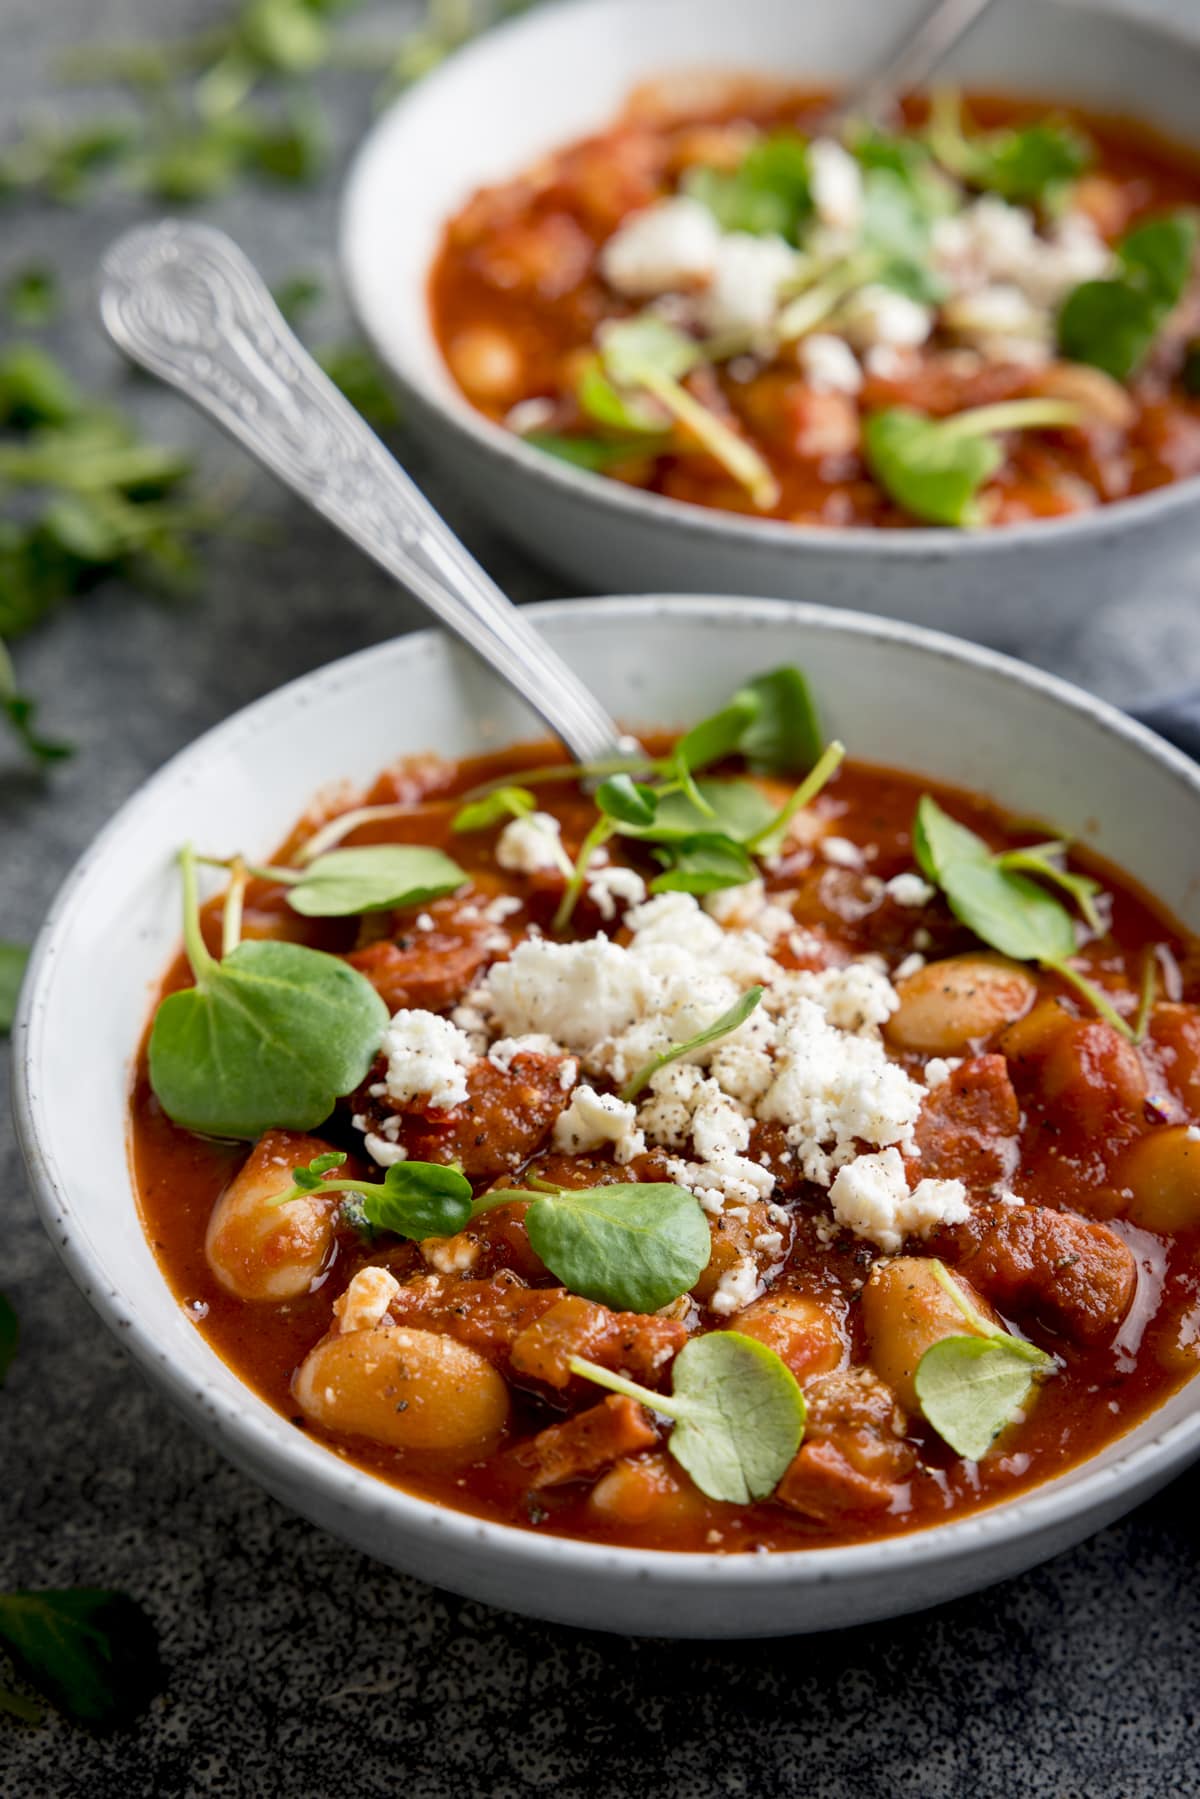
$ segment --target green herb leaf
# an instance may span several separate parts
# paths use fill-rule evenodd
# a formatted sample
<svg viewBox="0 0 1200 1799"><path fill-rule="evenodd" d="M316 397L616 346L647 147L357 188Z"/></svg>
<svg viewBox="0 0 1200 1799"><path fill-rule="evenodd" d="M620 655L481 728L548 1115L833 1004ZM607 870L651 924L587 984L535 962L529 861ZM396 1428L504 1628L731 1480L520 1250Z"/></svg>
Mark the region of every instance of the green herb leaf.
<svg viewBox="0 0 1200 1799"><path fill-rule="evenodd" d="M1099 935L1103 933L1104 923L1095 905L1095 896L1103 891L1101 883L1093 878L1067 868L1055 858L1065 853L1067 847L1064 843L1052 842L1003 852L993 859L1000 868L1026 872L1046 880L1059 887L1073 898L1090 929Z"/></svg>
<svg viewBox="0 0 1200 1799"><path fill-rule="evenodd" d="M541 431L522 433L522 441L547 454L591 472L604 472L638 457L657 453L665 440L653 442L647 438L605 439L580 435L559 434Z"/></svg>
<svg viewBox="0 0 1200 1799"><path fill-rule="evenodd" d="M71 1717L92 1727L109 1727L126 1721L142 1710L163 1683L155 1629L141 1607L124 1593L78 1587L64 1590L22 1591L0 1594L0 1638L34 1685Z"/></svg>
<svg viewBox="0 0 1200 1799"><path fill-rule="evenodd" d="M864 434L867 459L873 473L891 497L918 519L934 524L969 527L983 522L977 496L979 489L1001 466L1005 456L997 434L1011 430L1076 426L1084 416L1082 408L1072 402L1030 399L979 407L937 421L906 407L890 408L867 417Z"/></svg>
<svg viewBox="0 0 1200 1799"><path fill-rule="evenodd" d="M515 1189L493 1193L475 1204L476 1214L517 1197L533 1198L524 1221L532 1248L559 1281L576 1294L622 1311L653 1312L691 1288L707 1264L711 1253L710 1229L702 1209L693 1194L670 1183L616 1183L585 1189L558 1189L548 1192Z"/></svg>
<svg viewBox="0 0 1200 1799"><path fill-rule="evenodd" d="M757 1007L763 998L764 987L757 985L748 990L710 1025L689 1039L671 1046L651 1059L636 1072L620 1091L620 1099L632 1102L660 1069L699 1049L704 1048L736 1032Z"/></svg>
<svg viewBox="0 0 1200 1799"><path fill-rule="evenodd" d="M670 426L670 418L661 407L636 396L623 395L605 373L600 360L597 356L588 360L578 381L576 395L581 409L598 423L618 432L637 435L641 434L661 437Z"/></svg>
<svg viewBox="0 0 1200 1799"><path fill-rule="evenodd" d="M0 422L25 429L41 425L60 425L81 415L85 406L79 391L55 359L35 345L18 343L7 348L0 357Z"/></svg>
<svg viewBox="0 0 1200 1799"><path fill-rule="evenodd" d="M0 1033L8 1032L13 1024L19 992L30 951L25 945L0 941Z"/></svg>
<svg viewBox="0 0 1200 1799"><path fill-rule="evenodd" d="M943 873L958 863L989 864L993 854L985 841L946 813L930 796L926 795L919 801L914 821L913 848L919 867L929 881L940 886Z"/></svg>
<svg viewBox="0 0 1200 1799"><path fill-rule="evenodd" d="M1035 1386L1034 1367L1051 1367L1050 1358L1021 1340L1002 1335L983 1337L963 1335L943 1338L925 1351L917 1367L914 1383L924 1416L956 1453L971 1460L980 1460L997 1437L1026 1404Z"/></svg>
<svg viewBox="0 0 1200 1799"><path fill-rule="evenodd" d="M656 849L653 853L667 870L650 881L649 892L681 891L701 895L744 884L755 876L755 867L748 853L740 844L720 835L700 835L672 844L669 849Z"/></svg>
<svg viewBox="0 0 1200 1799"><path fill-rule="evenodd" d="M689 169L682 183L683 191L706 205L726 232L739 231L759 235L778 235L795 244L812 210L807 141L795 133L783 131L771 134L752 146L735 171L724 171L702 166Z"/></svg>
<svg viewBox="0 0 1200 1799"><path fill-rule="evenodd" d="M442 852L428 847L404 845L377 845L329 851L308 864L287 892L287 903L299 914L311 917L348 916L421 904L457 890L468 878L463 870Z"/></svg>
<svg viewBox="0 0 1200 1799"><path fill-rule="evenodd" d="M635 783L629 774L620 773L601 782L595 793L596 804L604 815L626 825L645 827L653 824L658 804L658 796L655 789L645 784Z"/></svg>
<svg viewBox="0 0 1200 1799"><path fill-rule="evenodd" d="M312 352L320 367L367 422L377 431L393 430L400 422L400 413L395 397L376 360L364 345L357 343L325 345Z"/></svg>
<svg viewBox="0 0 1200 1799"><path fill-rule="evenodd" d="M704 1494L719 1501L742 1505L770 1497L801 1445L806 1421L805 1400L796 1380L777 1354L759 1341L730 1330L716 1330L688 1342L675 1359L672 1369L673 1390L669 1399L576 1356L570 1362L571 1371L599 1385L627 1395L675 1421L667 1446Z"/></svg>
<svg viewBox="0 0 1200 1799"><path fill-rule="evenodd" d="M1166 318L1181 299L1189 277L1197 236L1197 222L1192 214L1180 212L1146 222L1128 234L1117 247L1119 273L1112 278L1086 282L1071 291L1058 317L1059 348L1068 359L1097 366L1119 381L1127 381L1137 372Z"/></svg>
<svg viewBox="0 0 1200 1799"><path fill-rule="evenodd" d="M320 278L314 275L301 273L288 277L272 290L272 296L286 322L294 326L314 307L324 298L324 286Z"/></svg>
<svg viewBox="0 0 1200 1799"><path fill-rule="evenodd" d="M725 836L736 844L746 842L775 818L775 809L759 787L747 780L710 778L695 783L701 804L683 791L664 792L659 799L652 823L644 826L624 825L624 834L646 841L663 843L684 842L699 836Z"/></svg>
<svg viewBox="0 0 1200 1799"><path fill-rule="evenodd" d="M15 1310L6 1295L0 1292L0 1388L4 1385L7 1373L15 1357L19 1339L19 1321Z"/></svg>
<svg viewBox="0 0 1200 1799"><path fill-rule="evenodd" d="M758 717L761 701L750 684L737 692L728 704L687 731L676 744L672 761L695 773L739 751L746 731Z"/></svg>
<svg viewBox="0 0 1200 1799"><path fill-rule="evenodd" d="M945 91L935 97L928 134L929 144L944 167L968 184L999 194L1009 202L1050 203L1061 188L1089 167L1094 157L1090 142L1069 124L1045 121L1021 128L1008 128L966 136L963 132L957 95Z"/></svg>
<svg viewBox="0 0 1200 1799"><path fill-rule="evenodd" d="M504 820L521 817L537 810L536 794L525 788L509 784L494 789L479 800L464 805L454 816L451 827L455 833L466 833L490 828Z"/></svg>
<svg viewBox="0 0 1200 1799"><path fill-rule="evenodd" d="M6 647L0 639L0 713L24 750L37 762L44 765L68 758L74 752L69 744L42 736L36 726L37 702L17 688L15 672ZM3 988L3 970L0 966L0 996Z"/></svg>
<svg viewBox="0 0 1200 1799"><path fill-rule="evenodd" d="M151 1085L168 1116L186 1129L218 1137L255 1139L269 1128L312 1130L328 1116L336 1099L360 1086L377 1052L388 1017L386 1006L366 978L340 958L296 944L263 940L240 943L219 962L207 951L200 928L193 856L182 853L185 941L196 984L167 996L156 1012L148 1048Z"/></svg>
<svg viewBox="0 0 1200 1799"><path fill-rule="evenodd" d="M806 675L794 665L784 665L752 680L739 692L754 697L756 710L737 746L756 773L805 773L813 766L822 751L822 737L817 709Z"/></svg>
<svg viewBox="0 0 1200 1799"><path fill-rule="evenodd" d="M57 279L52 269L39 265L30 265L15 272L10 278L5 289L5 305L11 321L20 328L36 328L50 323L59 309L60 301Z"/></svg>
<svg viewBox="0 0 1200 1799"><path fill-rule="evenodd" d="M272 1205L281 1205L311 1192L343 1192L359 1202L356 1212L360 1223L413 1240L457 1234L469 1220L473 1209L471 1184L458 1169L448 1165L406 1160L389 1166L381 1183L342 1179L330 1180L323 1177L346 1162L345 1153L331 1152L292 1170L293 1185L272 1198Z"/></svg>

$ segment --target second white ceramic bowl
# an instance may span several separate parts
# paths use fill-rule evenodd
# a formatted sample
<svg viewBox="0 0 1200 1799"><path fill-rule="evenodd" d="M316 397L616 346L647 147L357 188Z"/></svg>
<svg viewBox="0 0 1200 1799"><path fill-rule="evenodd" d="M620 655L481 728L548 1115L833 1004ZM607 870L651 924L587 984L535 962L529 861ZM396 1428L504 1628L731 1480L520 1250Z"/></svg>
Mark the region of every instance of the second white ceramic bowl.
<svg viewBox="0 0 1200 1799"><path fill-rule="evenodd" d="M250 1392L210 1348L168 1287L139 1225L129 1171L126 1123L130 1070L155 988L179 940L180 897L175 857L181 841L268 854L319 788L344 780L359 787L399 755L435 749L455 757L538 734L535 718L469 656L432 631L377 646L303 678L236 715L173 760L122 809L64 884L36 946L14 1034L15 1110L43 1224L83 1292L149 1374L207 1440L281 1501L380 1560L475 1599L575 1625L634 1634L735 1637L811 1631L869 1621L943 1601L1029 1567L1120 1515L1200 1452L1200 1419L1192 1384L1103 1454L1021 1498L935 1529L868 1544L757 1557L629 1551L524 1532L442 1509L353 1468ZM1018 813L1047 819L1129 869L1194 928L1200 928L1200 771L1129 720L1063 684L987 652L902 626L773 601L646 597L534 607L537 623L615 715L636 728L692 721L721 703L742 679L789 660L807 667L827 724L857 755L982 789Z"/></svg>
<svg viewBox="0 0 1200 1799"><path fill-rule="evenodd" d="M399 383L412 424L504 529L586 591L656 588L792 596L909 620L1028 653L1054 640L1101 604L1175 564L1200 542L1200 480L1194 478L1088 514L985 532L833 530L756 520L664 499L579 470L538 452L475 412L452 381L430 329L427 277L446 222L477 188L515 175L539 156L610 122L636 83L693 66L840 87L878 53L882 27L897 34L928 0L837 0L574 0L559 0L486 35L395 105L370 134L353 171L343 204L342 253L351 299L380 357ZM968 85L1081 103L1146 119L1176 139L1200 144L1200 42L1094 8L1042 0L1005 0L962 43L944 73Z"/></svg>

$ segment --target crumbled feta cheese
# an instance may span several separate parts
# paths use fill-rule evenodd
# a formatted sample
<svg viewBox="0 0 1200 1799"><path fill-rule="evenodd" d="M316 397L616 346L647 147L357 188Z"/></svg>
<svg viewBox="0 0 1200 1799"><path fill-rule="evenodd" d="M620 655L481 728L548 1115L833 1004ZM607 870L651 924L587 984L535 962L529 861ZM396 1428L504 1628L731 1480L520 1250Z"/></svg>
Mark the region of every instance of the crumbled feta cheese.
<svg viewBox="0 0 1200 1799"><path fill-rule="evenodd" d="M1185 1134L1188 1141L1193 1142L1200 1142L1200 1126L1191 1123L1187 1128Z"/></svg>
<svg viewBox="0 0 1200 1799"><path fill-rule="evenodd" d="M523 901L515 895L499 894L484 909L483 916L486 921L493 924L500 924L523 909Z"/></svg>
<svg viewBox="0 0 1200 1799"><path fill-rule="evenodd" d="M890 1254L900 1250L906 1235L925 1235L938 1224L964 1222L970 1215L965 1189L961 1181L924 1179L910 1193L902 1158L897 1149L888 1147L878 1154L861 1156L839 1170L830 1190L831 1209L838 1222L860 1237L871 1241Z"/></svg>
<svg viewBox="0 0 1200 1799"><path fill-rule="evenodd" d="M588 873L586 895L597 908L602 919L610 922L616 915L619 901L626 907L639 904L646 899L646 883L634 869L618 866L602 867Z"/></svg>
<svg viewBox="0 0 1200 1799"><path fill-rule="evenodd" d="M416 929L424 933L432 932L435 928L435 922L431 914L427 912L422 912L417 915L415 922Z"/></svg>
<svg viewBox="0 0 1200 1799"><path fill-rule="evenodd" d="M559 1085L561 1090L570 1091L578 1081L579 1065L577 1059L573 1057L565 1059L559 1071Z"/></svg>
<svg viewBox="0 0 1200 1799"><path fill-rule="evenodd" d="M555 1147L569 1153L584 1153L610 1142L614 1145L614 1158L620 1165L630 1161L645 1150L645 1136L637 1127L636 1107L614 1095L597 1092L587 1084L576 1089L570 1105L556 1120L553 1139Z"/></svg>
<svg viewBox="0 0 1200 1799"><path fill-rule="evenodd" d="M467 1097L466 1071L476 1059L469 1039L452 1021L427 1011L403 1009L394 1014L383 1037L382 1052L388 1061L384 1085L387 1096L399 1105L422 1096L436 1109L447 1109L464 1102Z"/></svg>
<svg viewBox="0 0 1200 1799"><path fill-rule="evenodd" d="M356 1272L340 1299L334 1303L334 1312L339 1317L341 1333L375 1328L383 1321L391 1304L400 1291L400 1283L387 1269L372 1264Z"/></svg>
<svg viewBox="0 0 1200 1799"><path fill-rule="evenodd" d="M868 284L859 290L847 304L845 312L845 330L852 343L863 349L884 344L896 347L914 347L926 342L933 325L933 313L929 307L896 290L875 284Z"/></svg>
<svg viewBox="0 0 1200 1799"><path fill-rule="evenodd" d="M784 1005L798 997L816 1001L830 1022L839 1030L856 1034L876 1032L898 1008L900 1001L891 982L883 970L862 959L843 966L817 971L801 971L787 977L776 986ZM776 1003L773 991L770 1003Z"/></svg>
<svg viewBox="0 0 1200 1799"><path fill-rule="evenodd" d="M926 958L918 952L912 952L901 961L893 972L893 982L901 982L906 980L926 966Z"/></svg>
<svg viewBox="0 0 1200 1799"><path fill-rule="evenodd" d="M630 215L600 249L599 266L604 279L618 292L631 297L648 297L699 284L712 274L721 244L721 233L714 215L701 202L682 194Z"/></svg>
<svg viewBox="0 0 1200 1799"><path fill-rule="evenodd" d="M800 340L797 350L798 361L807 383L815 391L856 395L864 384L862 370L850 346L841 338L828 333L815 333Z"/></svg>
<svg viewBox="0 0 1200 1799"><path fill-rule="evenodd" d="M719 1315L728 1316L741 1311L764 1291L755 1259L745 1255L721 1274L709 1302L711 1310Z"/></svg>
<svg viewBox="0 0 1200 1799"><path fill-rule="evenodd" d="M885 891L896 904L906 907L918 908L927 904L934 898L936 889L918 873L911 871L898 874L885 883Z"/></svg>
<svg viewBox="0 0 1200 1799"><path fill-rule="evenodd" d="M499 867L516 872L530 874L554 868L569 874L571 865L562 847L560 823L553 815L537 811L511 820L502 831L496 845L496 859Z"/></svg>
<svg viewBox="0 0 1200 1799"><path fill-rule="evenodd" d="M862 171L856 159L833 139L817 138L808 147L809 181L814 208L821 223L840 231L857 232L862 219L864 197Z"/></svg>
<svg viewBox="0 0 1200 1799"><path fill-rule="evenodd" d="M793 926L794 918L786 908L767 900L762 877L754 877L747 882L710 893L701 901L704 911L719 922L726 931L733 929L753 930L771 944Z"/></svg>
<svg viewBox="0 0 1200 1799"><path fill-rule="evenodd" d="M368 1131L364 1137L364 1147L373 1160L381 1167L386 1168L406 1160L408 1153L406 1148L380 1133Z"/></svg>
<svg viewBox="0 0 1200 1799"><path fill-rule="evenodd" d="M500 1028L512 1036L544 1030L571 1051L585 1051L629 1028L644 1012L655 986L648 972L628 950L599 935L591 940L572 944L530 939L518 944L508 960L490 968L485 985Z"/></svg>
<svg viewBox="0 0 1200 1799"><path fill-rule="evenodd" d="M909 359L896 346L886 343L877 343L866 349L862 363L867 374L882 380L896 380L902 378L909 365Z"/></svg>
<svg viewBox="0 0 1200 1799"><path fill-rule="evenodd" d="M755 336L766 331L774 321L785 286L794 277L798 264L797 253L780 237L734 232L721 238L710 284L703 301L706 328L714 333Z"/></svg>
<svg viewBox="0 0 1200 1799"><path fill-rule="evenodd" d="M848 869L859 869L863 863L863 853L860 847L848 839L837 835L827 835L820 840L819 847L823 858L832 865Z"/></svg>
<svg viewBox="0 0 1200 1799"><path fill-rule="evenodd" d="M464 1232L450 1237L437 1237L426 1239L420 1244L421 1253L426 1263L441 1273L449 1275L466 1273L478 1263L482 1246L474 1236Z"/></svg>
<svg viewBox="0 0 1200 1799"><path fill-rule="evenodd" d="M522 400L512 407L503 419L507 428L519 436L547 428L554 421L556 410L555 401L543 396Z"/></svg>
<svg viewBox="0 0 1200 1799"><path fill-rule="evenodd" d="M923 1072L927 1087L932 1089L943 1084L961 1064L961 1058L945 1058L933 1057L924 1064Z"/></svg>
<svg viewBox="0 0 1200 1799"><path fill-rule="evenodd" d="M1023 1197L1010 1190L999 1190L995 1196L999 1203L1014 1206L1026 1205L1026 1201Z"/></svg>
<svg viewBox="0 0 1200 1799"><path fill-rule="evenodd" d="M487 1053L487 1060L501 1072L509 1073L514 1058L523 1054L533 1054L547 1056L559 1056L563 1054L562 1046L546 1033L530 1033L524 1035L499 1039L491 1045Z"/></svg>

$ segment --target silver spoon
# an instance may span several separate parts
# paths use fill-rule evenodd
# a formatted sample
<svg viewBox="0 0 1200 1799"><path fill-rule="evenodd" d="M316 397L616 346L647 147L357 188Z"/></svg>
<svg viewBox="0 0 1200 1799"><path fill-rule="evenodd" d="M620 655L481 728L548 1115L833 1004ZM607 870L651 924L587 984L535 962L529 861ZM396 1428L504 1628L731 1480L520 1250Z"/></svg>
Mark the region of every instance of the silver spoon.
<svg viewBox="0 0 1200 1799"><path fill-rule="evenodd" d="M919 24L890 45L875 69L845 92L819 122L821 131L832 131L850 119L878 120L900 96L919 87L972 25L980 18L994 0L935 0Z"/></svg>
<svg viewBox="0 0 1200 1799"><path fill-rule="evenodd" d="M574 673L476 562L358 414L291 333L258 272L228 236L207 226L168 221L134 229L113 244L102 261L99 297L102 320L115 343L129 358L176 388L213 418L282 481L412 592L528 703L579 762L601 761L636 749Z"/></svg>

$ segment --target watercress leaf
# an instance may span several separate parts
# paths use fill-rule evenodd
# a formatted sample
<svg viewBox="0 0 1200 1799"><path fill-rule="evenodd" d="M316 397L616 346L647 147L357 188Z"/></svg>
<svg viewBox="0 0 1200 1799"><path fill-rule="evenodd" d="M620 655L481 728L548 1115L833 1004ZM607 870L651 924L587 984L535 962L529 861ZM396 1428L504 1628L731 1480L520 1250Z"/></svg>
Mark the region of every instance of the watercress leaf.
<svg viewBox="0 0 1200 1799"><path fill-rule="evenodd" d="M356 1188L362 1199L365 1221L376 1229L385 1230L418 1241L429 1237L453 1235L465 1227L471 1215L472 1192L470 1183L460 1171L447 1165L408 1161L391 1165L381 1186Z"/></svg>
<svg viewBox="0 0 1200 1799"><path fill-rule="evenodd" d="M805 1402L797 1381L776 1353L757 1340L731 1330L717 1330L691 1340L675 1358L672 1374L677 1421L669 1439L669 1450L708 1497L743 1505L770 1496L800 1447L806 1422Z"/></svg>
<svg viewBox="0 0 1200 1799"><path fill-rule="evenodd" d="M1076 946L1071 917L1060 902L1027 877L989 864L956 863L944 872L941 884L953 915L990 946L1013 959L1057 963L1074 954Z"/></svg>
<svg viewBox="0 0 1200 1799"><path fill-rule="evenodd" d="M675 746L672 761L694 773L740 750L745 731L758 714L760 703L758 696L748 687L739 691L728 704L693 727L681 737Z"/></svg>
<svg viewBox="0 0 1200 1799"><path fill-rule="evenodd" d="M468 878L462 869L440 851L422 846L398 845L375 845L330 851L309 863L298 881L287 889L287 902L297 913L312 917L348 916L424 903L457 890Z"/></svg>
<svg viewBox="0 0 1200 1799"><path fill-rule="evenodd" d="M360 342L325 344L312 352L323 371L373 429L384 432L400 424L400 413L395 396L371 352Z"/></svg>
<svg viewBox="0 0 1200 1799"><path fill-rule="evenodd" d="M490 828L503 820L524 816L536 810L537 804L536 796L528 789L513 785L506 785L497 788L475 801L464 805L454 816L451 827L455 833L465 833Z"/></svg>
<svg viewBox="0 0 1200 1799"><path fill-rule="evenodd" d="M303 1192L310 1192L318 1190L322 1184L322 1177L346 1162L347 1156L345 1152L331 1151L313 1158L307 1165L294 1167L292 1171L294 1185Z"/></svg>
<svg viewBox="0 0 1200 1799"><path fill-rule="evenodd" d="M645 827L626 825L624 834L655 842L681 842L698 837L725 837L737 844L747 841L772 821L776 812L768 797L753 782L739 779L707 779L696 784L706 810L699 806L684 792L668 792L659 799L653 822Z"/></svg>
<svg viewBox="0 0 1200 1799"><path fill-rule="evenodd" d="M15 1310L6 1295L0 1292L0 1388L4 1385L5 1379L16 1353L19 1339L19 1321Z"/></svg>
<svg viewBox="0 0 1200 1799"><path fill-rule="evenodd" d="M1197 241L1197 219L1189 213L1178 212L1150 220L1130 231L1117 246L1117 258L1124 272L1164 312L1175 306L1182 296L1190 277Z"/></svg>
<svg viewBox="0 0 1200 1799"><path fill-rule="evenodd" d="M796 244L802 227L812 211L807 143L799 134L783 131L773 133L752 146L736 170L728 171L702 166L689 169L682 183L683 191L707 207L724 230L761 235L778 235Z"/></svg>
<svg viewBox="0 0 1200 1799"><path fill-rule="evenodd" d="M61 425L82 415L84 403L78 389L55 359L35 345L19 343L8 347L0 357L0 422L24 429L45 425Z"/></svg>
<svg viewBox="0 0 1200 1799"><path fill-rule="evenodd" d="M1054 122L1042 122L1027 127L989 133L975 139L972 146L976 153L970 177L975 185L986 187L1012 202L1034 203L1046 200L1065 183L1073 180L1089 166L1093 157L1091 145L1085 137L1070 126Z"/></svg>
<svg viewBox="0 0 1200 1799"><path fill-rule="evenodd" d="M29 954L27 946L14 943L0 941L0 1034L11 1030L15 1014L18 996Z"/></svg>
<svg viewBox="0 0 1200 1799"><path fill-rule="evenodd" d="M594 796L599 810L608 817L627 825L646 826L653 824L659 799L654 788L634 781L627 773L620 773L603 781L598 787Z"/></svg>
<svg viewBox="0 0 1200 1799"><path fill-rule="evenodd" d="M651 893L679 891L700 895L743 884L754 877L755 867L748 853L740 844L719 835L701 835L678 842L654 852L667 871L650 881Z"/></svg>
<svg viewBox="0 0 1200 1799"><path fill-rule="evenodd" d="M550 1271L574 1293L622 1311L653 1312L691 1288L709 1261L712 1237L703 1211L693 1194L670 1183L619 1183L541 1195L530 1205L525 1222L531 1245Z"/></svg>
<svg viewBox="0 0 1200 1799"><path fill-rule="evenodd" d="M703 350L698 342L657 314L646 312L613 324L604 329L601 339L601 355L604 371L617 383L636 388L646 384L648 378L663 377L673 383L703 360Z"/></svg>
<svg viewBox="0 0 1200 1799"><path fill-rule="evenodd" d="M23 328L44 326L53 319L60 303L57 279L52 269L36 265L30 265L13 273L5 288L5 302L8 315L14 324Z"/></svg>
<svg viewBox="0 0 1200 1799"><path fill-rule="evenodd" d="M0 1638L33 1684L66 1713L91 1727L108 1727L124 1722L142 1710L163 1683L155 1628L141 1607L124 1593L77 1587L63 1590L21 1591L0 1594Z"/></svg>
<svg viewBox="0 0 1200 1799"><path fill-rule="evenodd" d="M916 1368L915 1387L925 1418L957 1454L971 1460L980 1460L1000 1433L1025 1406L1033 1389L1035 1369L1051 1367L1050 1359L1032 1346L1006 1336L946 1336L926 1350Z"/></svg>
<svg viewBox="0 0 1200 1799"><path fill-rule="evenodd" d="M735 703L748 697L754 699L754 708L737 746L756 773L805 773L821 755L822 737L818 713L808 680L798 666L785 665L752 679L735 696Z"/></svg>
<svg viewBox="0 0 1200 1799"><path fill-rule="evenodd" d="M930 523L951 526L969 526L979 522L977 491L1005 460L1002 447L993 436L951 436L944 431L944 424L905 407L895 407L868 415L864 430L865 449L873 473L894 500L917 518Z"/></svg>
<svg viewBox="0 0 1200 1799"><path fill-rule="evenodd" d="M269 1128L313 1129L327 1118L336 1100L362 1083L378 1049L388 1017L384 1003L366 978L340 958L297 944L251 940L200 971L196 985L168 996L159 1006L150 1036L149 1063L152 1088L169 1117L184 1128L216 1137L255 1139Z"/></svg>
<svg viewBox="0 0 1200 1799"><path fill-rule="evenodd" d="M1128 283L1115 280L1092 280L1077 286L1067 297L1058 317L1058 345L1065 359L1098 367L1118 381L1126 381L1134 374L1149 349L1158 327L1159 311L1148 295Z"/></svg>
<svg viewBox="0 0 1200 1799"><path fill-rule="evenodd" d="M1003 853L994 859L998 866L1031 874L1055 884L1073 898L1089 928L1098 933L1103 933L1103 921L1095 905L1095 896L1103 891L1101 883L1093 878L1068 868L1052 859L1051 852L1063 846L1050 845L1021 848Z"/></svg>
<svg viewBox="0 0 1200 1799"><path fill-rule="evenodd" d="M286 321L294 326L315 306L320 303L324 295L324 285L317 275L299 273L287 278L272 290L272 297Z"/></svg>
<svg viewBox="0 0 1200 1799"><path fill-rule="evenodd" d="M591 472L604 472L634 458L658 452L664 440L653 441L646 438L607 439L577 435L559 434L541 431L530 431L522 435L522 441L545 453Z"/></svg>
<svg viewBox="0 0 1200 1799"><path fill-rule="evenodd" d="M606 375L599 358L591 358L586 363L578 381L576 395L581 409L598 423L621 433L660 435L670 428L671 420L661 406L642 396L623 394Z"/></svg>
<svg viewBox="0 0 1200 1799"><path fill-rule="evenodd" d="M958 862L988 863L991 859L991 852L985 840L952 818L928 795L923 795L918 803L913 827L913 848L919 867L929 881L941 885L942 872Z"/></svg>
<svg viewBox="0 0 1200 1799"><path fill-rule="evenodd" d="M707 1027L689 1039L671 1046L648 1061L621 1089L620 1098L629 1103L638 1095L657 1071L682 1057L732 1034L744 1023L761 1001L764 991L763 986L754 986L741 995L738 1000Z"/></svg>

